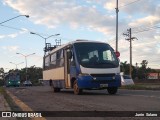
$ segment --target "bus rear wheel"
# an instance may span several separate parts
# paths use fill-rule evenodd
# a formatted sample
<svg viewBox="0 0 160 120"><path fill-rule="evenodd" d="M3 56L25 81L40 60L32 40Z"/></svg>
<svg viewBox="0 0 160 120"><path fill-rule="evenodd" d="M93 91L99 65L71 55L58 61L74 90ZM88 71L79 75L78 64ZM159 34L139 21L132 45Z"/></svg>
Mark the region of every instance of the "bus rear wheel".
<svg viewBox="0 0 160 120"><path fill-rule="evenodd" d="M82 92L83 90L78 87L77 80L75 80L73 86L75 96L76 95L78 95L82 94Z"/></svg>
<svg viewBox="0 0 160 120"><path fill-rule="evenodd" d="M108 93L111 94L116 94L118 90L118 87L110 87L108 88L107 89Z"/></svg>

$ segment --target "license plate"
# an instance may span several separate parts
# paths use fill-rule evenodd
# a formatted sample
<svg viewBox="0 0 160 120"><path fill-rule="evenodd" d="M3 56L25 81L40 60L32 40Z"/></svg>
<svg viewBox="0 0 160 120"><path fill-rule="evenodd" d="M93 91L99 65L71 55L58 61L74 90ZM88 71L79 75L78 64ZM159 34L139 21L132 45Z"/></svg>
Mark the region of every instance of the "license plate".
<svg viewBox="0 0 160 120"><path fill-rule="evenodd" d="M100 88L103 88L108 87L108 84L100 84Z"/></svg>

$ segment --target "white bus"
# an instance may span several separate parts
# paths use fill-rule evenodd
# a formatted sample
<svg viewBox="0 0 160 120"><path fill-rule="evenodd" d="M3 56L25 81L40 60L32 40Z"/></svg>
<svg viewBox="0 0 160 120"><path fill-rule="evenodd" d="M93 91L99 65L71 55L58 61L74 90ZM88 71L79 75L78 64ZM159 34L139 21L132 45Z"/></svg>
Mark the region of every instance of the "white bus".
<svg viewBox="0 0 160 120"><path fill-rule="evenodd" d="M61 90L59 89L68 88L73 88L74 92L74 94L81 94L84 88L90 90L95 89L107 89L109 94L116 94L117 90L121 86L120 69L119 61L113 49L109 44L101 42L95 41L81 40L77 40L56 48L51 51L46 55L44 56L43 75L43 80L51 81L51 85L53 86L54 92L58 92Z"/></svg>

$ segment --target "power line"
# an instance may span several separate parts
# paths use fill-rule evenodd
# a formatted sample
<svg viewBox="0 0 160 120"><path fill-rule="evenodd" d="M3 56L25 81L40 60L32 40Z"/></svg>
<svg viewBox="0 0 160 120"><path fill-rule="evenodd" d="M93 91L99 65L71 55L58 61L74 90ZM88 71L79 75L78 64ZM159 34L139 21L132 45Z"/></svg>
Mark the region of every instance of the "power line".
<svg viewBox="0 0 160 120"><path fill-rule="evenodd" d="M131 28L134 30L135 29L142 29L146 28L144 29L149 28L153 28L158 26L160 25L152 25L150 26L145 26L147 27L141 26Z"/></svg>
<svg viewBox="0 0 160 120"><path fill-rule="evenodd" d="M155 29L160 28L160 26L156 26L156 27L146 29L138 30L140 31L135 31L133 32L134 34L137 33L149 31Z"/></svg>
<svg viewBox="0 0 160 120"><path fill-rule="evenodd" d="M8 28L15 30L26 32L31 33L29 32L33 32L34 31L27 30L20 28L18 28L10 26L4 25L0 25L0 26ZM49 34L41 33L36 32L36 33L41 34L45 36L49 36Z"/></svg>
<svg viewBox="0 0 160 120"><path fill-rule="evenodd" d="M8 26L4 25L0 25L1 26L12 29L20 31L28 31L20 28L19 28Z"/></svg>

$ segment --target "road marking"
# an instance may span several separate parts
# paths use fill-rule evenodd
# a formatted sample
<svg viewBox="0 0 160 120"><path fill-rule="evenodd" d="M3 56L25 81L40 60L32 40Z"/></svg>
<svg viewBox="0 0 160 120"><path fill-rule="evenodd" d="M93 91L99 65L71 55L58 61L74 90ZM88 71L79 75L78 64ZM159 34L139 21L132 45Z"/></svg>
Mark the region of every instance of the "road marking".
<svg viewBox="0 0 160 120"><path fill-rule="evenodd" d="M13 100L16 104L18 106L23 110L21 111L30 111L34 112L30 107L20 100L15 96L7 90L6 91L6 92ZM47 120L43 117L38 117L36 118L31 118L31 120Z"/></svg>

